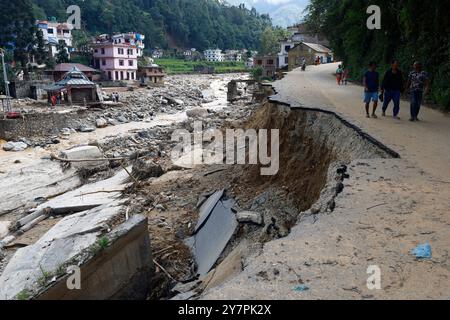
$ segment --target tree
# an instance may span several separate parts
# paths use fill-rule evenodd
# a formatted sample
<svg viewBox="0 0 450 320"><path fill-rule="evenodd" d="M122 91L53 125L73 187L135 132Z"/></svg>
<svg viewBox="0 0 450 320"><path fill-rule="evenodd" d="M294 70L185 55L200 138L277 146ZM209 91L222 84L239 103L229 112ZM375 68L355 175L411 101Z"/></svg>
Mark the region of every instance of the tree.
<svg viewBox="0 0 450 320"><path fill-rule="evenodd" d="M261 36L259 54L266 55L272 55L278 53L280 50L280 42L287 38L288 34L286 30L279 28L273 28L269 27L264 30Z"/></svg>
<svg viewBox="0 0 450 320"><path fill-rule="evenodd" d="M60 41L57 47L58 51L55 58L56 58L56 62L59 64L60 63L68 63L69 61L69 57L66 45L64 41Z"/></svg>
<svg viewBox="0 0 450 320"><path fill-rule="evenodd" d="M33 53L35 60L38 64L42 64L47 62L49 55L48 51L47 51L42 31L38 29L37 28L35 35L35 47Z"/></svg>
<svg viewBox="0 0 450 320"><path fill-rule="evenodd" d="M0 1L0 47L8 49L12 51L14 60L17 62L19 68L23 70L25 75L29 74L27 66L30 56L34 50L35 40L35 21L33 9L33 4L31 0L16 0L14 1Z"/></svg>

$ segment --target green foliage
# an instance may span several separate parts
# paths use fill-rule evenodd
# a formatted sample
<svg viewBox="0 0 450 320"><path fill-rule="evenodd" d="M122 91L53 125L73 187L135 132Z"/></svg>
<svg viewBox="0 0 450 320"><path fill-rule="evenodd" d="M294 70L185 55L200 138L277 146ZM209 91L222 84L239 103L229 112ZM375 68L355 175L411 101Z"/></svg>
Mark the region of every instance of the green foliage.
<svg viewBox="0 0 450 320"><path fill-rule="evenodd" d="M272 55L278 53L280 49L280 42L287 38L289 34L286 30L278 27L277 28L267 27L261 35L260 41L260 45L258 53L262 55Z"/></svg>
<svg viewBox="0 0 450 320"><path fill-rule="evenodd" d="M159 48L175 47L184 48L193 47L202 50L212 47L218 47L222 49L248 48L253 49L258 48L261 32L272 24L268 15L260 15L243 7L228 6L217 0L111 0L107 1L95 0L86 1L82 0L33 0L35 13L40 15L44 12L47 17L55 16L59 21L64 21L68 18L65 11L68 6L74 4L80 6L81 10L82 25L92 34L133 31L140 32L146 35L146 48Z"/></svg>
<svg viewBox="0 0 450 320"><path fill-rule="evenodd" d="M450 40L448 36L450 32L450 20L445 12L450 12L450 2L445 0L427 1L405 0L379 0L375 3L380 6L382 15L382 30L369 30L366 26L367 15L366 10L370 4L374 4L367 0L348 0L344 1L312 0L307 10L307 22L314 30L319 31L328 37L335 53L350 69L350 73L355 80L360 80L368 62L372 60L377 61L381 74L385 71L393 58L398 59L402 70L407 74L411 68L414 61L418 60L422 62L425 70L429 72L432 82L432 97L440 104L450 109Z"/></svg>
<svg viewBox="0 0 450 320"><path fill-rule="evenodd" d="M58 44L57 49L58 51L55 57L57 63L68 63L69 61L69 56L68 54L66 45L64 41L62 41Z"/></svg>
<svg viewBox="0 0 450 320"><path fill-rule="evenodd" d="M252 69L251 70L251 76L253 80L259 81L261 78L263 74L263 70L262 67L257 67Z"/></svg>
<svg viewBox="0 0 450 320"><path fill-rule="evenodd" d="M19 300L23 301L31 299L30 298L30 292L26 289L24 289L16 295L16 299Z"/></svg>
<svg viewBox="0 0 450 320"><path fill-rule="evenodd" d="M155 63L165 68L165 71L169 74L182 74L193 73L195 66L213 67L216 73L240 72L246 71L246 65L242 62L218 62L196 61L187 61L182 59L170 58L164 59L156 59Z"/></svg>

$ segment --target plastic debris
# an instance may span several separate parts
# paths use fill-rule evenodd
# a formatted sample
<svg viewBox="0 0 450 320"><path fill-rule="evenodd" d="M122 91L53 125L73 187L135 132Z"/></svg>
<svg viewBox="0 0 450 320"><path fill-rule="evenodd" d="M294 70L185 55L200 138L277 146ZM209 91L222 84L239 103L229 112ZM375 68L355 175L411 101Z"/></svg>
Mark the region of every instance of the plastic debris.
<svg viewBox="0 0 450 320"><path fill-rule="evenodd" d="M298 292L304 292L309 290L310 288L308 286L304 285L300 285L295 287L294 286L293 291Z"/></svg>
<svg viewBox="0 0 450 320"><path fill-rule="evenodd" d="M427 244L421 244L419 245L410 252L418 259L430 259L432 256L432 251L431 247L429 243L425 243Z"/></svg>

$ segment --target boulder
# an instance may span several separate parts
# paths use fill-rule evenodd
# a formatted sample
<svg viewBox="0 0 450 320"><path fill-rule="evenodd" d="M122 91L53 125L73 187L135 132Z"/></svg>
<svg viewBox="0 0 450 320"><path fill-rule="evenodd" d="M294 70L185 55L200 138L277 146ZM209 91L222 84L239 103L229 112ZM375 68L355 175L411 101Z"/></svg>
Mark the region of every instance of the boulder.
<svg viewBox="0 0 450 320"><path fill-rule="evenodd" d="M236 219L241 223L253 223L258 225L262 225L263 223L263 218L261 214L257 212L253 211L241 211L236 214Z"/></svg>
<svg viewBox="0 0 450 320"><path fill-rule="evenodd" d="M96 127L99 128L103 128L107 127L108 123L104 118L100 118L96 120Z"/></svg>
<svg viewBox="0 0 450 320"><path fill-rule="evenodd" d="M206 109L200 108L194 108L186 111L187 116L192 118L195 117L204 117L208 115L208 111Z"/></svg>
<svg viewBox="0 0 450 320"><path fill-rule="evenodd" d="M10 151L17 152L25 150L28 146L26 143L22 142L7 142L7 143L3 145L3 150L6 151Z"/></svg>

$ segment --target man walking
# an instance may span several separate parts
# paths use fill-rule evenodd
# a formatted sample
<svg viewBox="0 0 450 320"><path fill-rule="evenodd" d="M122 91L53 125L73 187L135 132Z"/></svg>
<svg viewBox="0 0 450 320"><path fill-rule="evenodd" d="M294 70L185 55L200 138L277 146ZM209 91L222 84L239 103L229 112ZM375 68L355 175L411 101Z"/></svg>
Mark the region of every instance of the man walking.
<svg viewBox="0 0 450 320"><path fill-rule="evenodd" d="M398 116L400 109L400 101L401 93L403 90L403 77L402 72L398 69L398 60L393 60L391 64L391 68L385 73L382 83L381 90L381 95L384 99L382 110L382 115L386 117L386 111L392 99L394 105L393 112L393 118L397 120L401 120Z"/></svg>
<svg viewBox="0 0 450 320"><path fill-rule="evenodd" d="M364 98L366 113L366 117L369 118L371 117L369 112L370 106L370 102L373 101L373 105L372 118L377 118L376 114L375 114L378 104L379 77L379 73L376 70L377 66L375 62L369 62L369 69L364 75L363 79L363 83L365 90Z"/></svg>
<svg viewBox="0 0 450 320"><path fill-rule="evenodd" d="M420 110L424 93L428 95L430 84L428 73L422 70L422 66L420 62L416 61L414 64L414 70L410 72L406 88L410 89L411 101L410 111L411 115L410 121L419 121L418 117ZM423 91L425 87L425 92Z"/></svg>

